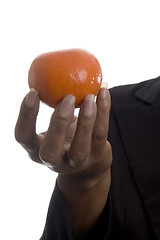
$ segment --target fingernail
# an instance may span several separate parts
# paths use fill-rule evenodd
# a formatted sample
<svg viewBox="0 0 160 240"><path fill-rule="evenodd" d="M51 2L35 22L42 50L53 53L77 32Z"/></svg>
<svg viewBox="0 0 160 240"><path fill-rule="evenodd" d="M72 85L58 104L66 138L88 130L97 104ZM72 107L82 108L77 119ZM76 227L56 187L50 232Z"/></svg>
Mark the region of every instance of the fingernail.
<svg viewBox="0 0 160 240"><path fill-rule="evenodd" d="M100 98L103 100L107 99L107 92L108 86L107 82L103 82L101 85L100 94Z"/></svg>
<svg viewBox="0 0 160 240"><path fill-rule="evenodd" d="M87 117L89 117L93 115L94 110L94 106L95 96L92 94L88 94L85 98L82 108L83 115Z"/></svg>
<svg viewBox="0 0 160 240"><path fill-rule="evenodd" d="M71 95L67 95L62 101L59 108L58 113L59 111L59 116L63 118L65 118L70 117L68 116L72 113L74 105L76 100L75 96Z"/></svg>
<svg viewBox="0 0 160 240"><path fill-rule="evenodd" d="M106 82L102 82L101 84L101 88L107 88L108 90L108 83Z"/></svg>
<svg viewBox="0 0 160 240"><path fill-rule="evenodd" d="M29 93L27 95L25 99L25 103L28 108L29 108L33 107L36 102L38 96L38 92L33 88L31 88Z"/></svg>

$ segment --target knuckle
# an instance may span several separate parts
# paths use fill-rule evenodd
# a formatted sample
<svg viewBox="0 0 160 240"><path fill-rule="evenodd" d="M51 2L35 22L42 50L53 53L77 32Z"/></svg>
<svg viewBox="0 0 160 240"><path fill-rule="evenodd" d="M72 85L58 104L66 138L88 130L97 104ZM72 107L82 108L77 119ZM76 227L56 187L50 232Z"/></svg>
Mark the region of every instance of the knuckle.
<svg viewBox="0 0 160 240"><path fill-rule="evenodd" d="M19 143L20 143L22 138L16 129L15 130L14 134L15 140Z"/></svg>
<svg viewBox="0 0 160 240"><path fill-rule="evenodd" d="M108 142L110 141L107 141L106 146L107 152L108 166L111 166L112 164L113 157L112 154L112 147L110 143Z"/></svg>
<svg viewBox="0 0 160 240"><path fill-rule="evenodd" d="M57 156L53 153L47 152L49 151L43 151L45 150L41 149L39 151L39 157L44 164L48 166L52 166L57 164L58 160Z"/></svg>
<svg viewBox="0 0 160 240"><path fill-rule="evenodd" d="M31 131L29 127L30 125L31 122L32 124L32 119L28 119L28 114L24 111L20 113L19 118L16 124L14 131L14 136L17 142L24 144L30 144L30 143L32 140L33 135L31 135ZM26 125L26 120L28 121Z"/></svg>
<svg viewBox="0 0 160 240"><path fill-rule="evenodd" d="M16 130L15 131L15 137L16 141L22 145L26 145L30 143L25 139L24 135Z"/></svg>
<svg viewBox="0 0 160 240"><path fill-rule="evenodd" d="M23 119L24 118L28 117L29 113L29 112L26 108L22 107L21 106L20 115Z"/></svg>
<svg viewBox="0 0 160 240"><path fill-rule="evenodd" d="M93 137L96 142L99 141L106 139L107 139L107 132L105 128L101 128L97 129L93 134Z"/></svg>
<svg viewBox="0 0 160 240"><path fill-rule="evenodd" d="M78 151L70 153L70 158L73 162L79 164L77 163L82 163L87 160L87 159L89 155L89 153L87 152L79 152Z"/></svg>
<svg viewBox="0 0 160 240"><path fill-rule="evenodd" d="M85 135L89 134L90 133L92 128L92 124L88 124L84 121L85 122L81 121L79 122L78 122L77 126L77 130L78 130L83 133L85 133Z"/></svg>
<svg viewBox="0 0 160 240"><path fill-rule="evenodd" d="M103 114L107 112L108 112L109 108L108 109L108 104L107 106L104 102L102 105L101 103L100 109L102 113Z"/></svg>
<svg viewBox="0 0 160 240"><path fill-rule="evenodd" d="M94 163L94 166L98 167L96 168L98 169L102 167L104 171L108 170L111 167L112 163L112 149L110 144L107 140L105 144L105 145L102 151L94 156L96 156Z"/></svg>
<svg viewBox="0 0 160 240"><path fill-rule="evenodd" d="M34 114L30 114L32 113L31 109L28 109L23 106L21 106L20 113L19 112L20 119L24 119L28 118L33 119L34 118Z"/></svg>
<svg viewBox="0 0 160 240"><path fill-rule="evenodd" d="M106 144L107 148L107 151L112 152L112 147L109 141L108 140Z"/></svg>
<svg viewBox="0 0 160 240"><path fill-rule="evenodd" d="M15 132L14 134L16 141L22 145L22 147L26 148L25 149L30 147L32 144L34 140L34 135L31 135L29 131L26 133L23 132L16 128L15 127Z"/></svg>
<svg viewBox="0 0 160 240"><path fill-rule="evenodd" d="M100 109L102 113L107 113L107 115L110 110L111 105L109 100L103 100L100 105Z"/></svg>
<svg viewBox="0 0 160 240"><path fill-rule="evenodd" d="M53 129L59 132L60 133L64 133L66 130L66 124L64 122L55 120L55 118L51 118L50 125L50 129Z"/></svg>
<svg viewBox="0 0 160 240"><path fill-rule="evenodd" d="M21 141L22 138L23 140L23 136L19 129L18 122L19 121L17 121L14 131L14 136L16 141L20 143Z"/></svg>

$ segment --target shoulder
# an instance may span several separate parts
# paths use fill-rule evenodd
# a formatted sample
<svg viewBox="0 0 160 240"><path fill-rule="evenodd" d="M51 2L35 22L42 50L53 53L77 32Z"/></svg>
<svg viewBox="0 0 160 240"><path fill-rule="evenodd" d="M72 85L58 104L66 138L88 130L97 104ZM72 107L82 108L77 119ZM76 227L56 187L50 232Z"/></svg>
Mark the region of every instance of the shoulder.
<svg viewBox="0 0 160 240"><path fill-rule="evenodd" d="M109 90L111 97L112 106L113 105L124 105L129 104L133 105L138 103L139 104L144 104L143 98L145 97L145 101L147 97L147 95L155 95L156 91L159 86L160 82L160 77L152 79L148 80L147 80L137 83L126 85L116 86L110 89ZM147 102L146 100L145 102Z"/></svg>
<svg viewBox="0 0 160 240"><path fill-rule="evenodd" d="M135 90L135 88L136 88L138 84L129 84L131 85L126 85L116 86L110 89L109 90L111 96L111 100L113 105L118 104L122 105L129 101L133 98Z"/></svg>

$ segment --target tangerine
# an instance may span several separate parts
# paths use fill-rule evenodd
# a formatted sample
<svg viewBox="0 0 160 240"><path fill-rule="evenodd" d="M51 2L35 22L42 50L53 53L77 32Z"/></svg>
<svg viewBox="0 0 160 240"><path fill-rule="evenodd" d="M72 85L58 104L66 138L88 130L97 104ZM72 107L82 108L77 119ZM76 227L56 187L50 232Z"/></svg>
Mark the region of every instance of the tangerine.
<svg viewBox="0 0 160 240"><path fill-rule="evenodd" d="M90 93L96 96L100 88L102 80L102 72L101 67L96 57L92 54L84 50L80 49L72 49L68 50L63 50L46 53L42 54L36 58L35 58L30 67L28 77L29 88L34 88L38 91L40 100L45 103L51 107L55 108L65 96L65 95L70 94L74 95L76 98L75 107L80 107L80 106L86 95Z"/></svg>

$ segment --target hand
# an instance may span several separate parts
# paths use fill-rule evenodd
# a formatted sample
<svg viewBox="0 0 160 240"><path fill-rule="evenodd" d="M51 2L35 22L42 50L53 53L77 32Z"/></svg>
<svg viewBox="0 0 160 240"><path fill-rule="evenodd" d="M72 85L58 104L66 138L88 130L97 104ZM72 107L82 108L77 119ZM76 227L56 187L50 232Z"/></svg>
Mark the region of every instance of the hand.
<svg viewBox="0 0 160 240"><path fill-rule="evenodd" d="M99 91L96 104L94 101L94 96L90 94L87 95L81 107L78 119L74 116L74 107L75 97L71 95L67 95L55 110L51 118L50 125L47 131L36 135L35 127L39 106L38 92L32 89L24 99L22 103L17 123L15 129L15 138L25 149L28 153L31 159L36 162L45 164L51 169L59 173L68 174L82 174L88 177L97 176L97 174L101 174L110 167L112 159L111 148L107 139L109 119L110 103L110 98L108 90L103 88Z"/></svg>

